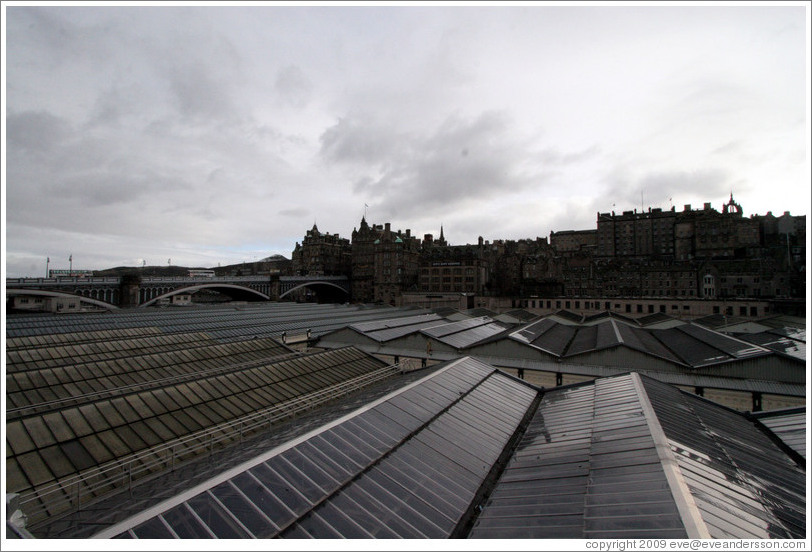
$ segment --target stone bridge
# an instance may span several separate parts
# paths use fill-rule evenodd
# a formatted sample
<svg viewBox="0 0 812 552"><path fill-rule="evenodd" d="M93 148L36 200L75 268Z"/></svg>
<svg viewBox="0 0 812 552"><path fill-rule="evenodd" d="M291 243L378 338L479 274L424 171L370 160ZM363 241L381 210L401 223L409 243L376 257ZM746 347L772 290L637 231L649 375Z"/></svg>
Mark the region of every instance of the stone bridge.
<svg viewBox="0 0 812 552"><path fill-rule="evenodd" d="M219 277L78 277L5 279L7 301L17 297L61 297L66 298L79 297L82 303L109 309L125 307L145 307L157 304L174 296L208 289L242 301L264 301L317 296L322 300L341 301L349 300L350 282L346 276L258 276Z"/></svg>

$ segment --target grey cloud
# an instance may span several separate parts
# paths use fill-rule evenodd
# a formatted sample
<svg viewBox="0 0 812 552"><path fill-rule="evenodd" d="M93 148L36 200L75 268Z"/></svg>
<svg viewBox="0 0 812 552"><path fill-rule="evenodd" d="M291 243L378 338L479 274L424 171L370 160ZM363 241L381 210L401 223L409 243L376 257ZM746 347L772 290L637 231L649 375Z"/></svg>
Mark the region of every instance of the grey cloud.
<svg viewBox="0 0 812 552"><path fill-rule="evenodd" d="M278 212L280 216L296 218L301 218L306 216L310 214L310 211L304 208L294 208L290 209L285 209Z"/></svg>
<svg viewBox="0 0 812 552"><path fill-rule="evenodd" d="M229 119L236 111L226 82L218 79L201 64L197 63L175 66L168 73L170 88L173 93L174 102L180 113L185 118L203 121L211 119Z"/></svg>
<svg viewBox="0 0 812 552"><path fill-rule="evenodd" d="M293 107L300 108L305 107L310 101L313 91L313 85L300 67L294 65L286 67L279 72L275 82L275 89L283 101L287 104Z"/></svg>
<svg viewBox="0 0 812 552"><path fill-rule="evenodd" d="M28 111L20 113L12 113L8 115L6 120L7 144L10 149L18 149L35 153L48 153L64 141L71 131L71 125L65 120L45 111Z"/></svg>
<svg viewBox="0 0 812 552"><path fill-rule="evenodd" d="M475 118L449 117L432 132L426 135L401 133L396 130L387 130L383 124L367 125L359 120L342 119L322 135L322 154L330 160L356 163L365 174L355 179L354 191L392 215L408 216L420 213L452 209L472 200L485 201L497 194L519 192L535 185L544 185L546 176L544 167L530 167L524 160L535 155L527 146L513 138L515 132L512 120L504 112L488 111Z"/></svg>
<svg viewBox="0 0 812 552"><path fill-rule="evenodd" d="M407 142L410 138L381 125L356 118L343 117L333 126L324 131L320 138L321 146L320 155L329 162L344 163L383 164L387 163L394 150L395 143L402 140L403 145L408 148Z"/></svg>

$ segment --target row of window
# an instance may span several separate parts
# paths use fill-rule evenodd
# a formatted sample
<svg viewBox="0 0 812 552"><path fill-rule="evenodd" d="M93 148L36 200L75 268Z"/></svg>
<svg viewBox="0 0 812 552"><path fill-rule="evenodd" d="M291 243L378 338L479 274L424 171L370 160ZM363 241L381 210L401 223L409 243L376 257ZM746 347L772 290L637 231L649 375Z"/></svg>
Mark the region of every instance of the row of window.
<svg viewBox="0 0 812 552"><path fill-rule="evenodd" d="M670 308L665 304L649 304L639 303L635 304L629 303L615 303L611 301L550 300L523 300L521 306L525 308L533 308L562 309L581 309L590 310L620 311L625 313L652 314L656 312L663 313L671 312L675 313L680 311L679 305L671 303ZM756 306L739 306L737 310L740 316L757 316L766 314L767 310ZM724 314L733 315L735 310L733 306L726 306ZM713 306L713 313L719 315L722 311L720 306ZM682 305L682 311L691 311L690 305Z"/></svg>

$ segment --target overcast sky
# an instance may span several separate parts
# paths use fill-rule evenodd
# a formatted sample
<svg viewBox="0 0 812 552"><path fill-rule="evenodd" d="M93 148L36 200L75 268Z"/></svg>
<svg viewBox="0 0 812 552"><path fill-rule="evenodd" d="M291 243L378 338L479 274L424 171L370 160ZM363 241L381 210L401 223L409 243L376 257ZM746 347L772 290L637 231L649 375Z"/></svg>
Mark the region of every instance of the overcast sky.
<svg viewBox="0 0 812 552"><path fill-rule="evenodd" d="M290 253L311 226L349 238L362 218L419 235L443 232L452 244L549 236L550 231L594 229L598 212L711 205L720 211L732 192L746 214L807 214L810 207L807 2L778 6L607 5L571 7L537 4L514 6L280 6L257 4L215 7L118 6L62 7L4 4L5 46L5 258L8 277L44 276L48 256L51 269L68 268L71 253L75 269L168 264L212 267Z"/></svg>

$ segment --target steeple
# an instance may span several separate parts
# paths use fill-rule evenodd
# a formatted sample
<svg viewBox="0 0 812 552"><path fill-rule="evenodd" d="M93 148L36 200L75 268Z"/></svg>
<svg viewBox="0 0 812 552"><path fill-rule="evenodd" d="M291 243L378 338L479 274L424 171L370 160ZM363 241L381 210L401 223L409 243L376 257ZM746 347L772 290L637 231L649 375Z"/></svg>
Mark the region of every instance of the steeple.
<svg viewBox="0 0 812 552"><path fill-rule="evenodd" d="M742 216L743 212L742 208L739 204L734 201L732 190L731 192L729 202L723 206L723 214L734 214L738 216Z"/></svg>

